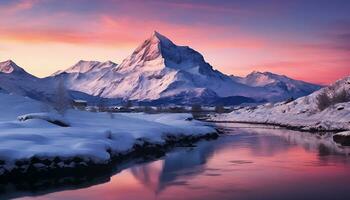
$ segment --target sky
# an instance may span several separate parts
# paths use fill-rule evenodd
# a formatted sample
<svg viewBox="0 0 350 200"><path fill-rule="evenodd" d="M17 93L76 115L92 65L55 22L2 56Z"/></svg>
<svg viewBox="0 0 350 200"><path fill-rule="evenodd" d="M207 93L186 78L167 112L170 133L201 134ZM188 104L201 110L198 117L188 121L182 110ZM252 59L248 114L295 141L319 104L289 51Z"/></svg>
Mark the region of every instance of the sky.
<svg viewBox="0 0 350 200"><path fill-rule="evenodd" d="M0 61L11 59L27 71L39 77L45 77L59 70L65 69L81 60L113 61L119 63L156 30L179 45L189 46L203 54L204 58L215 68L227 74L244 76L253 71L268 71L289 76L296 79L322 84L328 84L350 74L350 1L346 0L226 0L85 0L0 0Z"/></svg>

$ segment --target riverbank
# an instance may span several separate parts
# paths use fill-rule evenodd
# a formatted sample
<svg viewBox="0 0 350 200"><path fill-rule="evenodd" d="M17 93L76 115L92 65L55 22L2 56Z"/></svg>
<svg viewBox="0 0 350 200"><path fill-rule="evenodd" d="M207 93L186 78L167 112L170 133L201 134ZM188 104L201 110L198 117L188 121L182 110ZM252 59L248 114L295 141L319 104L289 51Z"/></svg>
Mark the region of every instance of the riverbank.
<svg viewBox="0 0 350 200"><path fill-rule="evenodd" d="M134 156L163 155L166 149L176 145L191 144L201 139L212 139L218 136L217 131L204 123L193 119L191 114L155 114L133 113L112 113L100 112L96 113L74 110L68 110L62 115L49 108L43 109L44 104L30 99L14 95L0 94L0 108L1 112L0 117L0 174L1 180L16 178L36 177L53 175L65 173L94 172L107 166L116 160Z"/></svg>

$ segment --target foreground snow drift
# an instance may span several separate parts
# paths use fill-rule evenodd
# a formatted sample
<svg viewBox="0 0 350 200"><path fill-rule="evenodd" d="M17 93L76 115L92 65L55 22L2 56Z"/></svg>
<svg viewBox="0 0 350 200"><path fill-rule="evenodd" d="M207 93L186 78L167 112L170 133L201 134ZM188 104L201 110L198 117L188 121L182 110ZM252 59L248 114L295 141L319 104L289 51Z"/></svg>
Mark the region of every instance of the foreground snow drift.
<svg viewBox="0 0 350 200"><path fill-rule="evenodd" d="M15 171L19 173L25 173L29 170L44 171L54 168L73 168L77 166L85 166L91 164L108 164L114 156L127 154L138 148L147 145L160 147L182 138L190 139L216 135L215 130L211 127L206 126L202 123L194 120L191 121L185 120L192 116L188 114L158 114L154 115L142 114L128 114L94 113L70 110L62 117L53 113L40 113L42 106L38 102L21 97L4 94L0 94L0 110L6 110L7 112L1 113L0 122L0 175L11 173L11 171ZM19 106L20 111L14 106L9 105L13 99L17 99L16 103L26 105L25 107ZM53 123L55 120L69 124L69 127L63 127ZM34 113L32 114L25 113L26 109ZM18 121L12 114L17 113Z"/></svg>
<svg viewBox="0 0 350 200"><path fill-rule="evenodd" d="M290 102L284 102L273 104L269 103L255 107L247 107L236 110L228 114L211 116L211 120L218 121L226 121L241 122L258 123L279 125L309 131L331 131L350 130L350 102L336 103L327 107L326 109L320 110L318 106L318 99L319 95L325 93L329 96L334 96L345 90L350 96L350 77L348 77L338 81L332 85L315 92L309 95Z"/></svg>

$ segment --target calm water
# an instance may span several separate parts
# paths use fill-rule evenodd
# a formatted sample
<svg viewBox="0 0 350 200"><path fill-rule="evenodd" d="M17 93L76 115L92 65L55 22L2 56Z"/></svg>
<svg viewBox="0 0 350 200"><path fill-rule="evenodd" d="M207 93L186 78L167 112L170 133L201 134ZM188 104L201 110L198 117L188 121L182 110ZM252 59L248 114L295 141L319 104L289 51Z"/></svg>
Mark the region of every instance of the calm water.
<svg viewBox="0 0 350 200"><path fill-rule="evenodd" d="M79 183L75 186L71 185L39 189L32 191L17 189L10 186L5 190L0 198L20 197L22 199L93 199L100 200L119 199L124 200L137 199L270 199L350 199L350 149L337 146L327 135L320 136L292 131L257 127L249 128L241 124L218 124L227 133L218 140L198 143L195 147L178 148L161 159L137 164L126 164L121 171L110 176L97 177L97 180L88 180Z"/></svg>

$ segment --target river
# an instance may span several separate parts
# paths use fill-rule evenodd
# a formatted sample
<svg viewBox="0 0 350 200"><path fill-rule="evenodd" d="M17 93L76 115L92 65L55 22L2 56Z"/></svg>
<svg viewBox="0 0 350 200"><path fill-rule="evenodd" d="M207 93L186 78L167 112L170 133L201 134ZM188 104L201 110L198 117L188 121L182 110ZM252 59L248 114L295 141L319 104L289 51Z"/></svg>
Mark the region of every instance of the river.
<svg viewBox="0 0 350 200"><path fill-rule="evenodd" d="M190 147L180 147L173 150L161 158L148 161L129 162L112 174L100 177L93 180L80 181L75 184L72 180L69 185L57 185L57 187L39 188L32 189L7 186L0 194L0 198L11 198L44 200L49 199L65 199L80 200L91 199L95 200L164 199L240 199L244 200L261 199L277 200L314 199L350 199L350 149L338 145L333 142L329 134L320 135L262 126L243 124L222 123L216 124L224 133L219 139L212 141L202 141Z"/></svg>

